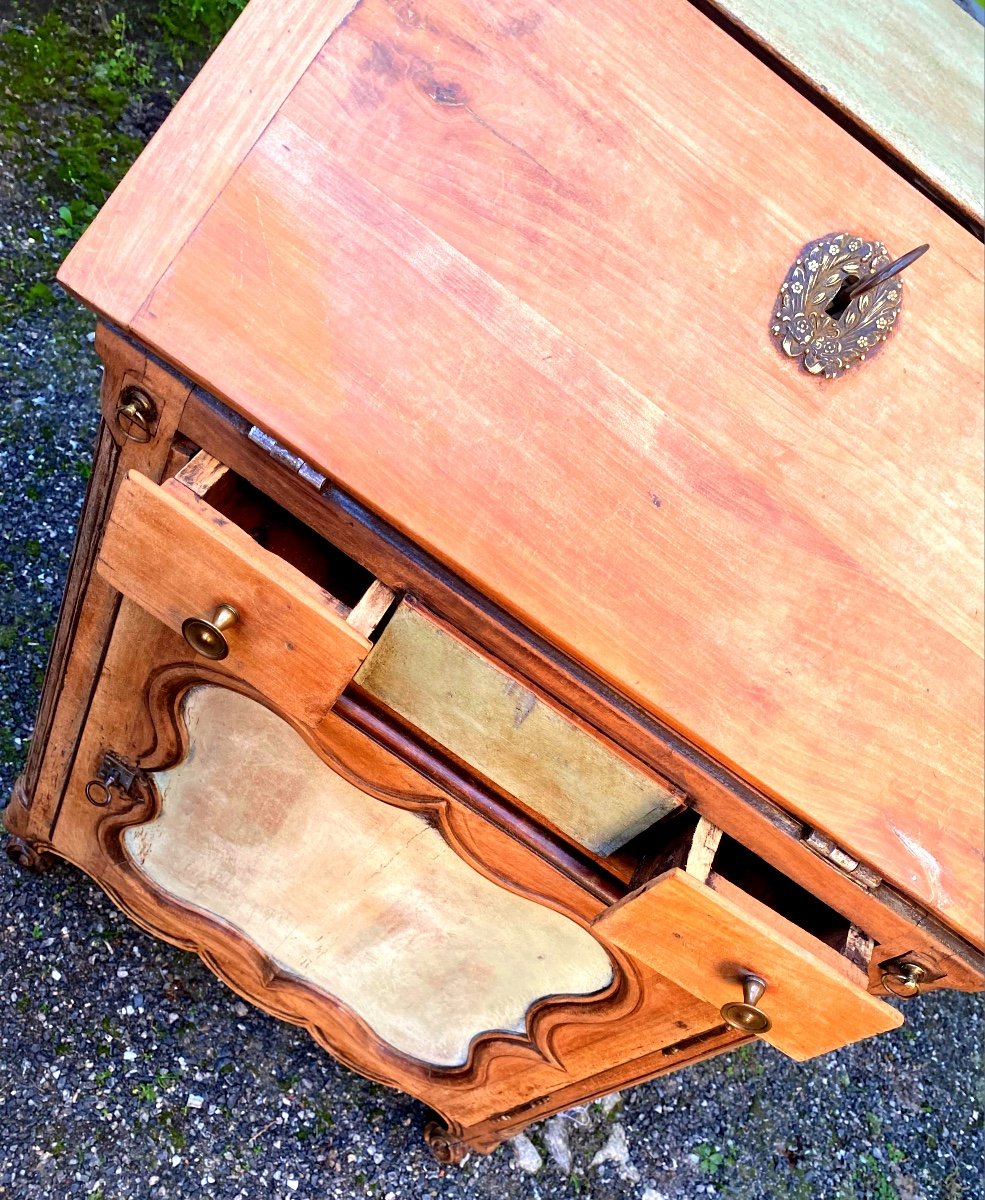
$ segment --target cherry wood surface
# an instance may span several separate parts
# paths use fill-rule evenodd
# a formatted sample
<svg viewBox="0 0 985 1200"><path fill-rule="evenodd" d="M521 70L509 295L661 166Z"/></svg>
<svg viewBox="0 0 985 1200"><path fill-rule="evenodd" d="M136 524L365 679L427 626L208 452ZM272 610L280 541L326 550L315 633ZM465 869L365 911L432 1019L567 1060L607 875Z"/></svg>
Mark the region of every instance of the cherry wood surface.
<svg viewBox="0 0 985 1200"><path fill-rule="evenodd" d="M109 262L131 206L160 213L172 197L125 182L117 213L96 224L62 275L68 286L333 478L520 619L791 810L823 829L972 941L982 943L981 685L982 251L974 239L684 0L666 4L661 21L630 0L539 7L440 0L412 8L365 0L339 26L234 171L206 171L194 184L202 216L136 313L86 259ZM767 333L777 286L802 244L840 228L884 239L895 254L928 240L933 251L908 273L902 326L877 356L836 383L812 378L774 352Z"/></svg>
<svg viewBox="0 0 985 1200"><path fill-rule="evenodd" d="M92 223L91 236L77 244L59 272L59 280L71 291L94 302L101 311L112 311L121 327L128 322L264 128L307 65L355 0L265 0L249 4L175 107L171 115Z"/></svg>
<svg viewBox="0 0 985 1200"><path fill-rule="evenodd" d="M226 632L230 666L276 703L300 719L316 724L325 717L370 650L370 641L345 621L348 612L340 602L286 561L260 546L244 531L174 479L159 487L137 472L130 473L121 486L105 530L97 562L99 575L180 635L184 621L191 616L209 619L221 604L232 605L239 618Z"/></svg>
<svg viewBox="0 0 985 1200"><path fill-rule="evenodd" d="M759 1005L772 1018L772 1029L762 1035L767 1042L800 1062L903 1024L903 1016L888 1003L868 994L866 974L833 950L727 881L712 874L707 884L687 871L674 868L662 874L602 913L594 927L614 944L659 970L689 991L716 1006L742 999L741 976L752 971L767 981L767 990Z"/></svg>

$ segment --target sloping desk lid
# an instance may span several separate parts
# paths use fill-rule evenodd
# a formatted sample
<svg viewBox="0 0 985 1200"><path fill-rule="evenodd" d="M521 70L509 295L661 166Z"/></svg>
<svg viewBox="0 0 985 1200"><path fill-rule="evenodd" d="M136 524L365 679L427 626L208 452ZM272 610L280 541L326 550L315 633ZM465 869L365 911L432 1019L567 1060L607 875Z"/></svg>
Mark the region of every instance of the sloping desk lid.
<svg viewBox="0 0 985 1200"><path fill-rule="evenodd" d="M466 0L411 3L255 0L62 268L65 286L297 452L539 632L858 856L974 941L982 941L982 248L978 242L684 0L667 0L658 19L634 0L544 5ZM770 345L769 326L778 286L801 245L837 229L883 240L897 255L926 240L933 248L907 275L902 325L876 356L838 381L813 378Z"/></svg>

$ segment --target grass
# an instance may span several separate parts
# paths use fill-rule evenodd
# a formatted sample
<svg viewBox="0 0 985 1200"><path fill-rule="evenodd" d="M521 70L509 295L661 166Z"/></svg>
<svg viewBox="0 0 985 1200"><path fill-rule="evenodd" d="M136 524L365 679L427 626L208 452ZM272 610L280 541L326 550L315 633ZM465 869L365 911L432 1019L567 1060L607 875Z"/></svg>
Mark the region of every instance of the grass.
<svg viewBox="0 0 985 1200"><path fill-rule="evenodd" d="M0 30L0 155L8 159L22 184L33 192L37 227L27 232L26 245L0 247L0 272L10 281L0 302L0 317L9 318L52 305L57 297L48 283L60 258L80 236L175 101L188 80L245 5L246 0L158 0L154 6L100 0L92 7L48 9L37 20L7 18Z"/></svg>

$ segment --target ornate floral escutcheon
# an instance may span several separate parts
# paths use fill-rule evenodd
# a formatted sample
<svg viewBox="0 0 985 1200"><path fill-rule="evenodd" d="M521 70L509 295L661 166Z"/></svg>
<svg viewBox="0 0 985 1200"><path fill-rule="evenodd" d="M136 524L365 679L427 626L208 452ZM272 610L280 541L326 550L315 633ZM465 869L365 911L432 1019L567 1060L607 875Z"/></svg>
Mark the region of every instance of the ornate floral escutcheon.
<svg viewBox="0 0 985 1200"><path fill-rule="evenodd" d="M849 290L885 269L892 261L883 243L867 241L860 236L845 232L828 235L805 247L792 266L780 288L770 328L775 341L788 357L801 358L806 371L834 379L873 353L888 336L898 318L902 300L902 281L895 276L849 299L841 312L837 311Z"/></svg>

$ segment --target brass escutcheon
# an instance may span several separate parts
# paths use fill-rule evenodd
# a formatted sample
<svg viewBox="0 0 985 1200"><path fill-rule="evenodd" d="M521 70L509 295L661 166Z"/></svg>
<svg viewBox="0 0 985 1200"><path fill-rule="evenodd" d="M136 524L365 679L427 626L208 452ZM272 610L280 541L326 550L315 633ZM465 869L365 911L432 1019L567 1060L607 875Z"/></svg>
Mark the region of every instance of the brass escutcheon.
<svg viewBox="0 0 985 1200"><path fill-rule="evenodd" d="M222 604L215 611L211 619L200 617L189 617L182 623L182 634L187 644L196 652L211 660L222 660L228 655L229 647L223 631L236 623L240 619L237 610L229 604Z"/></svg>
<svg viewBox="0 0 985 1200"><path fill-rule="evenodd" d="M770 1030L772 1026L771 1020L767 1014L757 1007L757 1003L767 988L766 981L760 976L749 973L742 978L743 992L743 1002L730 1002L721 1008L720 1015L730 1026L747 1033L761 1034Z"/></svg>
<svg viewBox="0 0 985 1200"><path fill-rule="evenodd" d="M150 441L157 416L156 406L150 396L140 388L132 386L124 389L120 397L116 411L116 424L127 439L142 444Z"/></svg>
<svg viewBox="0 0 985 1200"><path fill-rule="evenodd" d="M868 241L859 235L843 232L830 234L806 246L788 272L777 297L770 329L775 342L786 356L800 358L806 371L834 379L870 356L885 341L897 322L902 302L902 282L897 275L930 247L923 245L893 261L882 243Z"/></svg>

